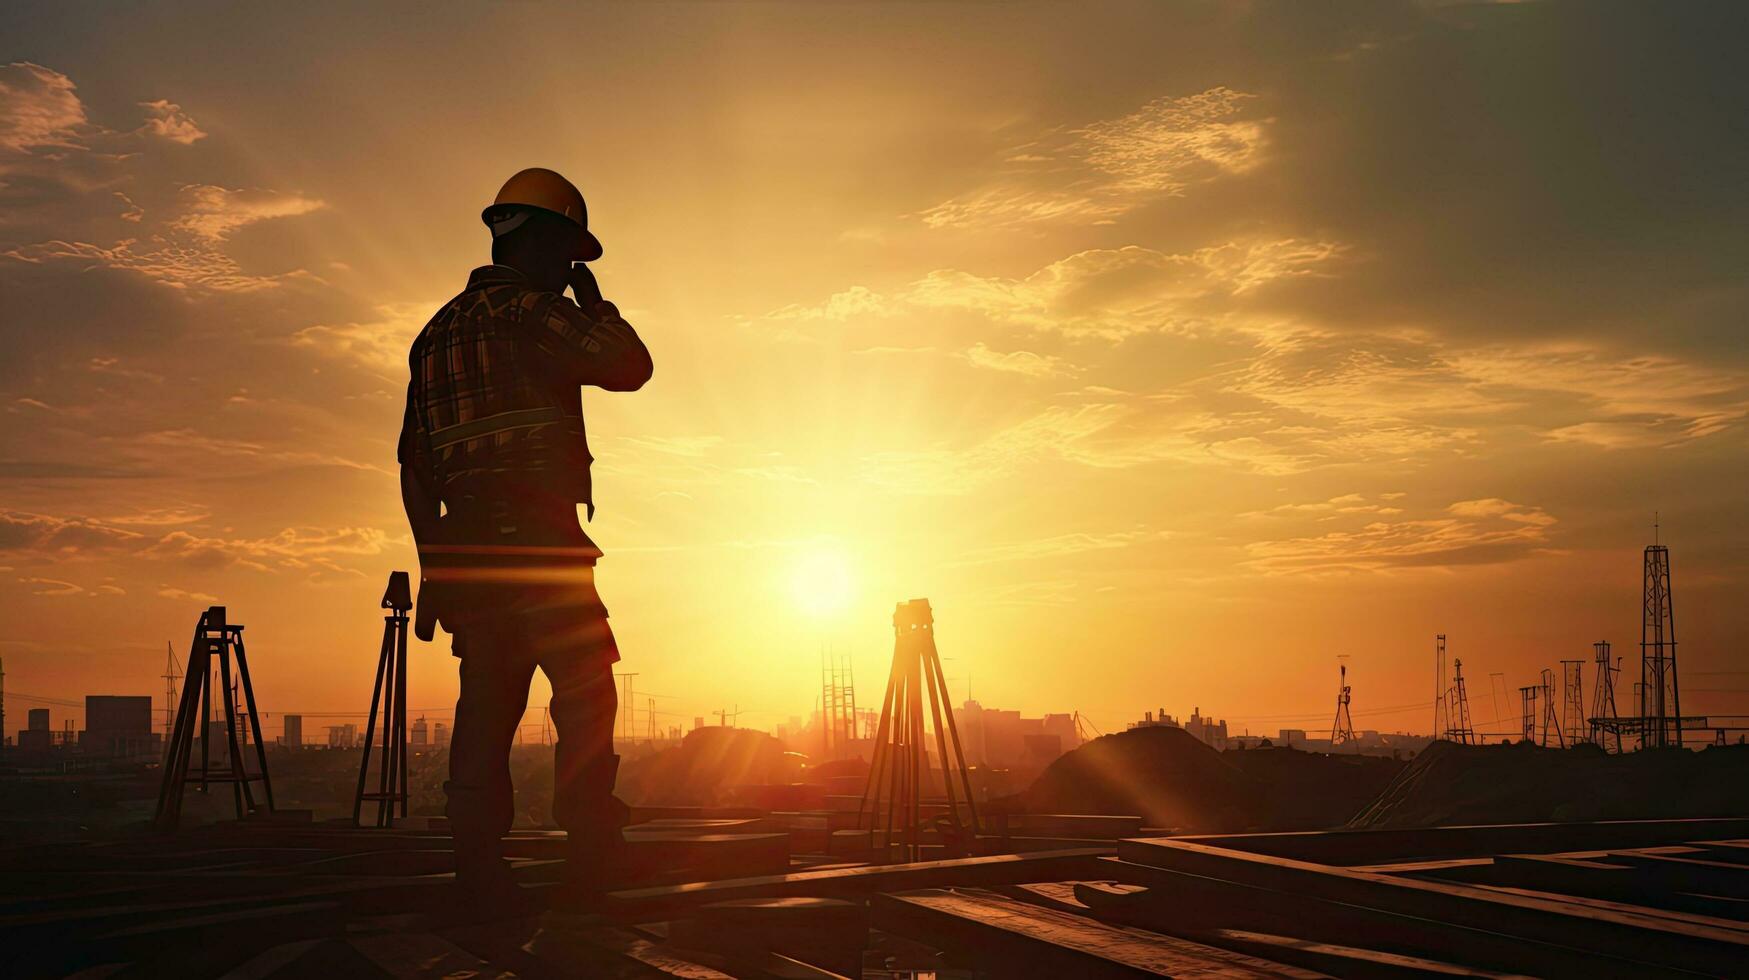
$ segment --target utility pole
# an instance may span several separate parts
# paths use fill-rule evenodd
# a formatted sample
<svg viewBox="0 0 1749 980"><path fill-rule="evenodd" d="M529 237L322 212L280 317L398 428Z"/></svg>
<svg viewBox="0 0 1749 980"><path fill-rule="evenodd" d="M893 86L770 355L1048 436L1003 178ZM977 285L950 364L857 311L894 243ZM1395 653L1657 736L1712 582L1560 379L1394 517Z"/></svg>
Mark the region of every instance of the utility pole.
<svg viewBox="0 0 1749 980"><path fill-rule="evenodd" d="M1594 644L1594 655L1597 676L1592 710L1590 740L1608 750L1606 739L1613 738L1614 752L1618 754L1622 752L1621 732L1619 727L1615 693L1615 675L1619 673L1619 661L1611 662L1611 644L1607 641L1599 641Z"/></svg>
<svg viewBox="0 0 1749 980"><path fill-rule="evenodd" d="M1453 661L1454 675L1448 737L1452 740L1467 745L1475 742L1475 734L1471 720L1465 683L1461 670L1461 658Z"/></svg>
<svg viewBox="0 0 1749 980"><path fill-rule="evenodd" d="M656 715L654 704L654 698L647 698L647 740L653 744L657 739Z"/></svg>
<svg viewBox="0 0 1749 980"><path fill-rule="evenodd" d="M1549 733L1552 729L1555 733L1558 745L1564 748L1566 743L1564 734L1561 729L1554 703L1553 692L1553 671L1546 668L1541 673L1541 685L1540 696L1543 706L1541 744L1546 747Z"/></svg>
<svg viewBox="0 0 1749 980"><path fill-rule="evenodd" d="M1447 693L1445 662L1446 654L1446 634L1436 634L1436 681L1434 705L1433 738L1437 740L1445 737L1445 733L1450 726L1445 707L1445 700Z"/></svg>
<svg viewBox="0 0 1749 980"><path fill-rule="evenodd" d="M1588 733L1585 727L1585 722L1581 660L1562 660L1563 674L1563 693L1562 724L1568 744L1576 744L1584 739Z"/></svg>
<svg viewBox="0 0 1749 980"><path fill-rule="evenodd" d="M181 675L181 670L174 653L171 641L166 641L167 658L164 679L166 683L165 716L165 736L167 744L170 738L174 712L177 704L177 681Z"/></svg>
<svg viewBox="0 0 1749 980"><path fill-rule="evenodd" d="M621 719L622 739L629 741L634 737L635 730L634 725L635 709L633 680L638 674L634 672L616 675L622 679L621 706Z"/></svg>

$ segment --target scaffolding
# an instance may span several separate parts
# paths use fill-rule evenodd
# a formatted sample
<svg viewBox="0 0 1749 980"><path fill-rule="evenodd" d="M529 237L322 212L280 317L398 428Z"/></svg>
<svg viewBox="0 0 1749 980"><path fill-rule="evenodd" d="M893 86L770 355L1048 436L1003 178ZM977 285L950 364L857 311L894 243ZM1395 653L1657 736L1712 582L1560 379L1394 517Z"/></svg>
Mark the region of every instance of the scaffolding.
<svg viewBox="0 0 1749 980"><path fill-rule="evenodd" d="M1546 668L1541 671L1538 697L1542 706L1540 714L1541 733L1539 743L1546 748L1549 744L1549 737L1552 730L1557 746L1565 747L1566 743L1565 736L1561 728L1554 699L1554 675L1551 669Z"/></svg>
<svg viewBox="0 0 1749 980"><path fill-rule="evenodd" d="M853 665L849 656L822 650L821 661L822 684L820 722L822 760L834 760L857 754L854 745L859 736Z"/></svg>
<svg viewBox="0 0 1749 980"><path fill-rule="evenodd" d="M1536 741L1537 705L1538 687L1533 685L1520 687L1521 705L1521 720L1520 733L1523 742L1530 743Z"/></svg>

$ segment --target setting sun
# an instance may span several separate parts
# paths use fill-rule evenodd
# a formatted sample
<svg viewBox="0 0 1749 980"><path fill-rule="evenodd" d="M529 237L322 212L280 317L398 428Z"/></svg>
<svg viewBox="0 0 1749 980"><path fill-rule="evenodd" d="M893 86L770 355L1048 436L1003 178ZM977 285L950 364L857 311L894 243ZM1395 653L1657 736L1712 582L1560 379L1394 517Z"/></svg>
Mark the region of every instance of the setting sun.
<svg viewBox="0 0 1749 980"><path fill-rule="evenodd" d="M790 582L791 594L796 606L806 614L819 618L831 617L844 611L852 597L853 585L849 562L841 550L829 547L816 547L801 553L793 565Z"/></svg>

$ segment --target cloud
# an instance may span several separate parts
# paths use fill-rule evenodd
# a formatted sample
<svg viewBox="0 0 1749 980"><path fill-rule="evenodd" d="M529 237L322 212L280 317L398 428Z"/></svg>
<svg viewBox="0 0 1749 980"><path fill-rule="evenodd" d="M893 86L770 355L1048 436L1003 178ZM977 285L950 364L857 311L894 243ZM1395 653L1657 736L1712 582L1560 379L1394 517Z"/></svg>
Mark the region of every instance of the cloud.
<svg viewBox="0 0 1749 980"><path fill-rule="evenodd" d="M1439 514L1403 520L1369 522L1356 528L1313 535L1252 542L1247 546L1248 566L1269 575L1380 573L1406 568L1446 568L1514 562L1555 552L1548 534L1558 520L1540 508L1492 498L1452 502Z"/></svg>
<svg viewBox="0 0 1749 980"><path fill-rule="evenodd" d="M48 515L0 509L0 551L30 551L69 557L91 552L130 546L144 538L139 533L84 517L61 518Z"/></svg>
<svg viewBox="0 0 1749 980"><path fill-rule="evenodd" d="M387 534L379 529L350 527L334 529L299 527L285 529L274 535L261 538L225 538L201 536L184 531L171 531L140 553L143 557L173 561L197 568L215 569L234 566L265 572L277 569L307 571L317 576L330 575L359 576L359 571L340 565L339 559L380 555L390 543Z"/></svg>
<svg viewBox="0 0 1749 980"><path fill-rule="evenodd" d="M1162 197L1180 195L1193 184L1257 167L1265 145L1265 121L1238 118L1252 96L1222 86L1185 96L1163 96L1122 117L1054 131L1004 152L998 179L923 210L919 216L928 227L1000 228L1047 222L1106 223Z"/></svg>
<svg viewBox="0 0 1749 980"><path fill-rule="evenodd" d="M66 150L81 148L77 135L88 124L85 109L75 92L76 87L69 77L51 69L29 62L14 62L0 69L0 148L18 153L42 149Z"/></svg>
<svg viewBox="0 0 1749 980"><path fill-rule="evenodd" d="M236 230L261 221L307 214L325 207L323 201L295 193L261 189L231 189L209 184L188 184L179 189L178 203L181 213L170 222L170 227L193 234L197 239L210 243L221 243Z"/></svg>
<svg viewBox="0 0 1749 980"><path fill-rule="evenodd" d="M415 301L381 305L376 309L379 319L330 325L320 324L299 329L290 339L294 345L315 350L327 357L347 361L367 370L391 375L404 381L407 368L408 352L413 341L433 311L442 305L441 301Z"/></svg>
<svg viewBox="0 0 1749 980"><path fill-rule="evenodd" d="M1061 358L1051 355L1042 355L1022 350L1003 353L993 350L980 341L960 354L966 362L977 367L1038 378L1066 376L1075 373L1075 369Z"/></svg>
<svg viewBox="0 0 1749 980"><path fill-rule="evenodd" d="M62 580L39 577L20 577L16 581L31 586L36 586L31 589L32 595L51 597L64 597L85 594L87 590L76 584Z"/></svg>
<svg viewBox="0 0 1749 980"><path fill-rule="evenodd" d="M216 596L196 591L188 591L174 586L162 585L156 593L159 597L182 601L216 603L220 600Z"/></svg>
<svg viewBox="0 0 1749 980"><path fill-rule="evenodd" d="M243 293L274 288L295 280L314 280L311 275L303 270L271 275L256 275L243 272L239 264L228 255L203 243L181 244L155 235L144 248L137 250L139 239L123 239L108 247L85 242L53 240L24 245L0 252L0 256L35 265L62 263L80 264L88 268L109 268L133 272L171 288Z"/></svg>
<svg viewBox="0 0 1749 980"><path fill-rule="evenodd" d="M947 563L950 567L978 565L1014 561L1054 561L1073 555L1126 548L1146 543L1167 540L1168 532L1139 528L1133 530L1100 533L1074 532L1043 538L1001 544L969 551L956 560Z"/></svg>
<svg viewBox="0 0 1749 980"><path fill-rule="evenodd" d="M138 103L147 111L147 119L143 130L152 135L185 145L189 145L208 136L176 103L161 99Z"/></svg>
<svg viewBox="0 0 1749 980"><path fill-rule="evenodd" d="M1203 318L1225 314L1272 282L1332 275L1345 250L1339 243L1289 238L1223 242L1184 253L1168 253L1136 245L1079 251L1020 278L981 275L957 269L939 269L890 294L879 294L860 286L835 294L817 305L792 304L766 314L768 320L841 322L867 316L895 316L929 311L971 313L1001 324L1039 331L1120 339L1133 334L1203 322Z"/></svg>

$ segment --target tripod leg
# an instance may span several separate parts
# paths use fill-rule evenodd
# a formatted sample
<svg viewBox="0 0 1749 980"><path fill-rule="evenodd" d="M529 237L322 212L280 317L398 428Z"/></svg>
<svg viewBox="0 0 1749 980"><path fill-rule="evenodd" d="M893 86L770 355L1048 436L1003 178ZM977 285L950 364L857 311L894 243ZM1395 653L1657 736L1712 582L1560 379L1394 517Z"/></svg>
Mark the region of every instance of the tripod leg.
<svg viewBox="0 0 1749 980"><path fill-rule="evenodd" d="M212 708L211 703L211 639L203 635L202 642L204 653L202 660L204 673L201 680L202 698L201 727L199 734L201 749L200 791L204 793L208 792L208 776L210 768L210 737Z"/></svg>
<svg viewBox="0 0 1749 980"><path fill-rule="evenodd" d="M397 690L396 694L399 737L397 741L399 785L400 816L405 819L408 815L407 725L406 688L407 646L407 627L408 619L404 614L396 616L397 672Z"/></svg>
<svg viewBox="0 0 1749 980"><path fill-rule="evenodd" d="M202 647L201 626L197 625L194 641L191 645L184 685L166 752L158 804L155 814L155 822L168 828L174 827L179 817L181 802L192 743L196 706L199 700L199 685L195 668Z"/></svg>
<svg viewBox="0 0 1749 980"><path fill-rule="evenodd" d="M396 680L393 637L393 618L386 620L383 651L384 663L381 763L379 769L376 827L383 828L389 826L389 816L392 812L392 802L388 799L393 777L392 772L395 760L394 736L394 695Z"/></svg>
<svg viewBox="0 0 1749 980"><path fill-rule="evenodd" d="M221 693L224 707L228 762L233 788L234 801L239 821L247 815L246 775L242 762L242 749L239 738L232 685L229 649L229 634L219 642L219 659Z"/></svg>
<svg viewBox="0 0 1749 980"><path fill-rule="evenodd" d="M235 650L240 681L244 692L249 719L254 733L257 757L266 804L269 812L274 811L274 803L259 715L254 695L241 634L239 631L235 643Z"/></svg>
<svg viewBox="0 0 1749 980"><path fill-rule="evenodd" d="M384 681L384 674L387 664L390 624L386 624L382 650L377 667L368 719L365 729L365 739L355 795L354 818L354 826L362 826L361 819L375 724Z"/></svg>
<svg viewBox="0 0 1749 980"><path fill-rule="evenodd" d="M948 696L946 681L941 668L938 654L932 649L930 653L930 663L940 688L943 701L947 706L945 711L947 728L950 737L970 816L972 832L974 837L981 829L969 779L969 772L965 762L965 757ZM944 750L944 780L950 778L945 769L946 758Z"/></svg>

